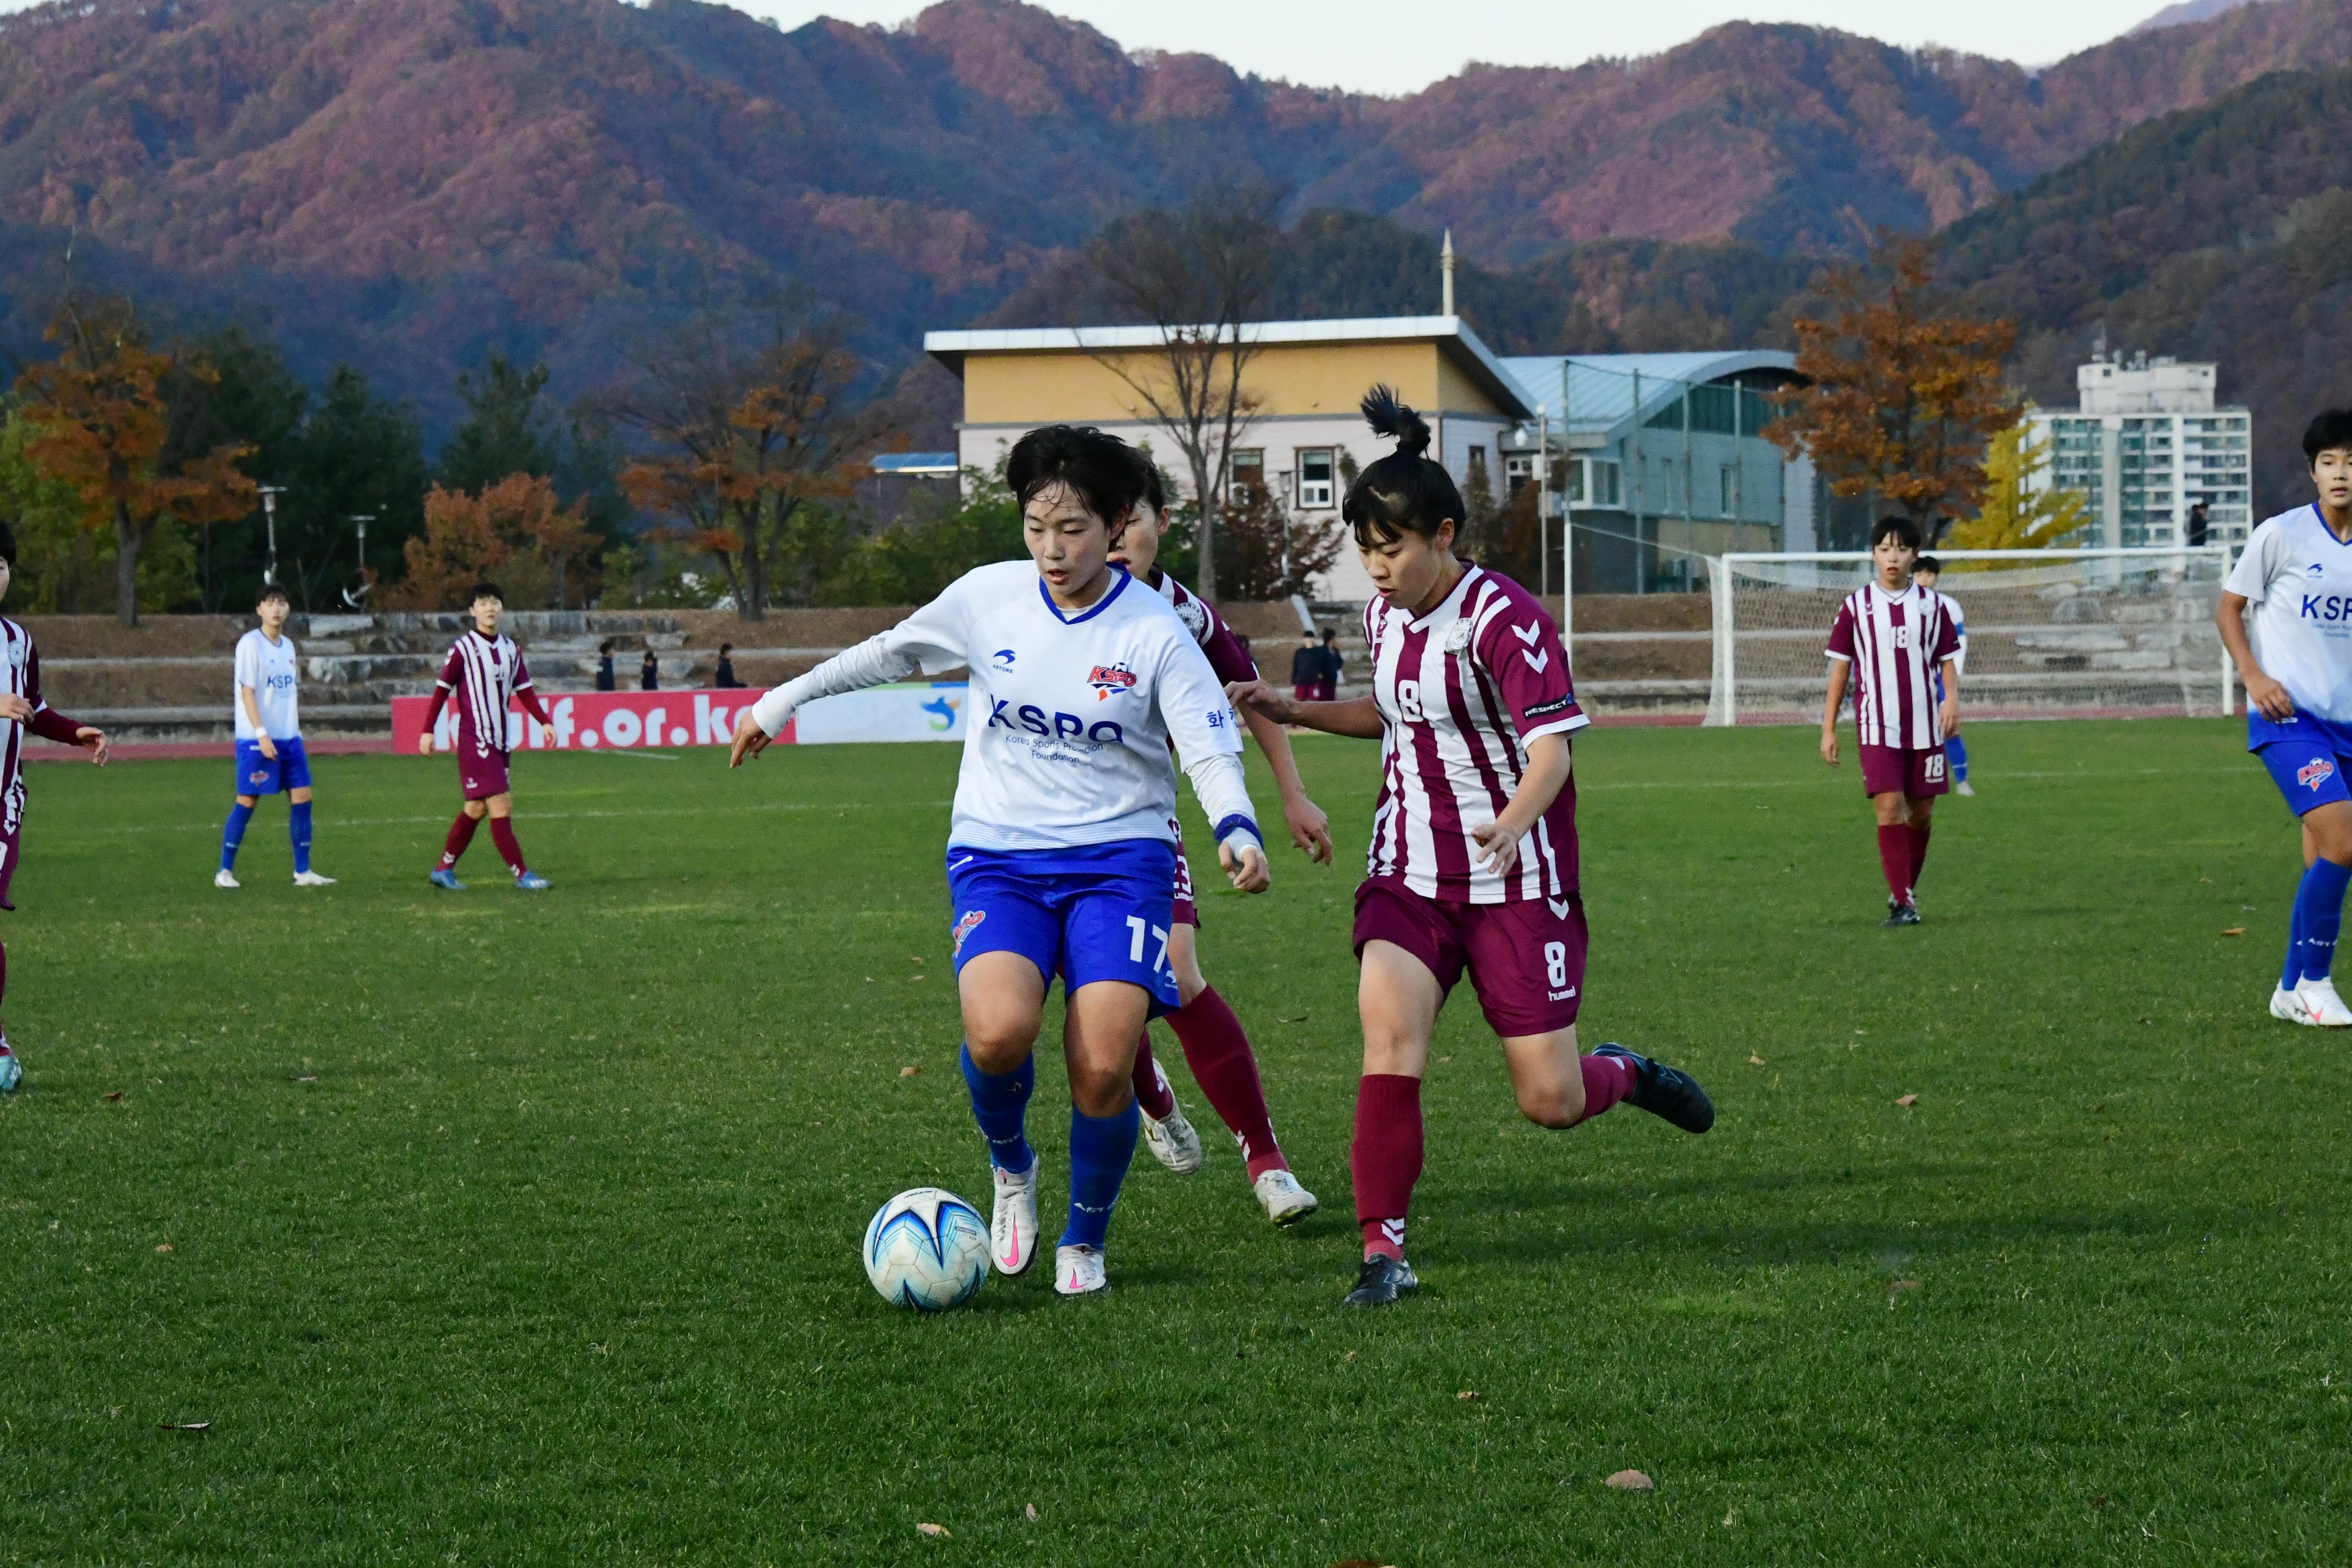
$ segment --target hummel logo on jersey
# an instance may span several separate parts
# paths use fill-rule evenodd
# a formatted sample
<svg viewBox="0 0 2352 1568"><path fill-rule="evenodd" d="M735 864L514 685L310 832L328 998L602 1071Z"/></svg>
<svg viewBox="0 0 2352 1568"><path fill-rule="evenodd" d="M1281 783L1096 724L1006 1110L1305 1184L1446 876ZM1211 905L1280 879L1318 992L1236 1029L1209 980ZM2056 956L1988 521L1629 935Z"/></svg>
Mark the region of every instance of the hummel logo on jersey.
<svg viewBox="0 0 2352 1568"><path fill-rule="evenodd" d="M1097 700L1107 700L1110 695L1122 694L1134 689L1138 683L1138 676L1123 661L1111 667L1095 666L1087 679L1087 684L1097 691Z"/></svg>
<svg viewBox="0 0 2352 1568"><path fill-rule="evenodd" d="M2319 758L2306 763L2297 771L2296 777L2298 784L2315 792L2335 774L2336 767L2332 759Z"/></svg>
<svg viewBox="0 0 2352 1568"><path fill-rule="evenodd" d="M985 910L971 910L961 916L952 928L952 956L960 956L961 947L967 938L985 919Z"/></svg>
<svg viewBox="0 0 2352 1568"><path fill-rule="evenodd" d="M1514 626L1509 629L1531 648L1540 637L1540 626L1538 623L1531 623L1524 627Z"/></svg>
<svg viewBox="0 0 2352 1568"><path fill-rule="evenodd" d="M1564 920L1568 918L1571 906L1570 901L1559 900L1547 900L1548 906L1557 919Z"/></svg>
<svg viewBox="0 0 2352 1568"><path fill-rule="evenodd" d="M1523 650L1523 657L1532 670L1540 675L1549 666L1549 650L1540 653L1529 650Z"/></svg>

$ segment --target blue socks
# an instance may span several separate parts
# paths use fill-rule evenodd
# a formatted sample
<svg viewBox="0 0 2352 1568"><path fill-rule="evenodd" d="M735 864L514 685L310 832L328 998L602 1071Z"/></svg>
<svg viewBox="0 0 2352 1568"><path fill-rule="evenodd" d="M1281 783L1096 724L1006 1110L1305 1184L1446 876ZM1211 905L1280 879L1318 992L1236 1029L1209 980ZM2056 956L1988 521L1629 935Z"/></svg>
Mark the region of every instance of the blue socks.
<svg viewBox="0 0 2352 1568"><path fill-rule="evenodd" d="M290 804L289 830L295 873L307 873L310 868L310 852L312 834L311 802Z"/></svg>
<svg viewBox="0 0 2352 1568"><path fill-rule="evenodd" d="M226 820L223 837L220 868L223 871L232 870L247 827L253 815L254 808L241 804L235 804Z"/></svg>
<svg viewBox="0 0 2352 1568"><path fill-rule="evenodd" d="M1139 1137L1141 1111L1132 1098L1122 1110L1104 1119L1087 1116L1073 1107L1071 1114L1070 1151L1071 1177L1067 1226L1058 1245L1103 1247L1115 1205Z"/></svg>
<svg viewBox="0 0 2352 1568"><path fill-rule="evenodd" d="M1034 1055L1013 1072L1002 1075L990 1075L978 1068L966 1046L960 1053L961 1066L968 1086L974 1118L989 1145L991 1160L997 1167L1016 1174L1033 1168L1036 1159L1024 1133L1025 1109L1034 1086L1035 1073Z"/></svg>
<svg viewBox="0 0 2352 1568"><path fill-rule="evenodd" d="M2299 886L2294 906L2285 986L2292 987L2298 978L2326 978L2330 974L2333 954L2338 938L2347 885L2352 887L2352 869L2322 858L2309 866Z"/></svg>
<svg viewBox="0 0 2352 1568"><path fill-rule="evenodd" d="M1945 749L1951 779L1955 784L1967 782L1969 766L1966 748L1961 736L1955 735L1946 738Z"/></svg>

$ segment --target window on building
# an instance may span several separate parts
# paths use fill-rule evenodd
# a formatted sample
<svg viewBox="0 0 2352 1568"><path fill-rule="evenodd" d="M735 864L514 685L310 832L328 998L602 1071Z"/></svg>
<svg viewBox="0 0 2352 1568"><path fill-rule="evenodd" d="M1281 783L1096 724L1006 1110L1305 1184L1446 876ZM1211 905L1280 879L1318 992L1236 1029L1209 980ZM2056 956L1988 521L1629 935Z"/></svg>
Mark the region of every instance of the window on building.
<svg viewBox="0 0 2352 1568"><path fill-rule="evenodd" d="M1534 480L1534 458L1532 454L1517 453L1505 455L1504 463L1507 494L1513 495Z"/></svg>
<svg viewBox="0 0 2352 1568"><path fill-rule="evenodd" d="M1334 456L1331 448L1309 448L1297 451L1297 505L1304 510L1328 509L1334 505Z"/></svg>
<svg viewBox="0 0 2352 1568"><path fill-rule="evenodd" d="M1589 467L1591 504L1597 507L1618 508L1622 506L1622 464L1614 460L1589 459L1581 467Z"/></svg>
<svg viewBox="0 0 2352 1568"><path fill-rule="evenodd" d="M1265 492L1264 454L1262 449L1235 449L1231 456L1229 488L1232 498L1237 501L1248 500L1251 496Z"/></svg>
<svg viewBox="0 0 2352 1568"><path fill-rule="evenodd" d="M1727 464L1720 467L1720 510L1725 517L1738 517L1739 509L1741 471L1738 464Z"/></svg>

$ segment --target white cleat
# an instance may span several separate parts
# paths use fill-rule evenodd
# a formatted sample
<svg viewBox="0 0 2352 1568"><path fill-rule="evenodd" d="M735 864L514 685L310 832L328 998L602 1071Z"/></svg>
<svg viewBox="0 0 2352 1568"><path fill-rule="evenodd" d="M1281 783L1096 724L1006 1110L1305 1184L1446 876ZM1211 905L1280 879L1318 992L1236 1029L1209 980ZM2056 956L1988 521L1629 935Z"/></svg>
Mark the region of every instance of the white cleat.
<svg viewBox="0 0 2352 1568"><path fill-rule="evenodd" d="M2315 978L2306 976L2298 983L2293 993L2307 1016L2302 1021L2322 1026L2352 1026L2352 1010L2338 994L2331 977L2325 976Z"/></svg>
<svg viewBox="0 0 2352 1568"><path fill-rule="evenodd" d="M1030 1171L1016 1174L992 1165L995 1187L992 1230L993 1268L1002 1274L1016 1276L1024 1272L1034 1260L1038 1228L1036 1205L1037 1162L1034 1159Z"/></svg>
<svg viewBox="0 0 2352 1568"><path fill-rule="evenodd" d="M1270 1219L1278 1226L1289 1226L1316 1213L1318 1205L1316 1196L1300 1184L1287 1169L1270 1169L1259 1174L1254 1184L1256 1198Z"/></svg>
<svg viewBox="0 0 2352 1568"><path fill-rule="evenodd" d="M1104 1253L1096 1247L1081 1246L1057 1246L1055 1284L1055 1293L1065 1297L1076 1297L1099 1293L1108 1290Z"/></svg>
<svg viewBox="0 0 2352 1568"><path fill-rule="evenodd" d="M1976 793L1971 784L1965 780L1957 783L1954 787L1954 793L1962 796L1973 796Z"/></svg>
<svg viewBox="0 0 2352 1568"><path fill-rule="evenodd" d="M1166 1119L1155 1119L1148 1113L1141 1113L1144 1139L1152 1155L1176 1174L1189 1174L1200 1171L1205 1160L1202 1139L1177 1103ZM1155 1061L1154 1067L1163 1091L1168 1088L1165 1075Z"/></svg>
<svg viewBox="0 0 2352 1568"><path fill-rule="evenodd" d="M326 877L314 871L297 872L293 878L293 884L299 887L323 887L335 885L337 879Z"/></svg>
<svg viewBox="0 0 2352 1568"><path fill-rule="evenodd" d="M212 882L216 889L239 889L241 885L229 869L217 869Z"/></svg>
<svg viewBox="0 0 2352 1568"><path fill-rule="evenodd" d="M2311 1025L2315 1022L2295 989L2281 987L2274 990L2270 1005L2270 1012L2273 1017L2301 1025Z"/></svg>

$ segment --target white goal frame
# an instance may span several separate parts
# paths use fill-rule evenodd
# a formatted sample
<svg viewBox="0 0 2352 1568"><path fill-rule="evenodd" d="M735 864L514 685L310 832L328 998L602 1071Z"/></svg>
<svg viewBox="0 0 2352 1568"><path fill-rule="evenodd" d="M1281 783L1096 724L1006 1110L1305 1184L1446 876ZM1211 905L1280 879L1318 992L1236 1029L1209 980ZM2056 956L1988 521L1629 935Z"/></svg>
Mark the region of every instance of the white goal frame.
<svg viewBox="0 0 2352 1568"><path fill-rule="evenodd" d="M1846 566L1873 561L1868 551L1796 552L1730 552L1708 558L1713 651L1709 700L1704 724L1713 728L1738 723L1734 569L1742 564L1802 565L1809 563ZM2217 584L2227 575L2235 551L2229 543L2197 546L2013 550L1927 550L1941 563L1975 561L1998 562L2026 567L2075 561L2114 561L2119 572L2178 563L2184 571L2195 563L2212 563ZM2220 715L2226 717L2235 712L2234 668L2225 647L2220 654ZM1948 590L1954 585L1948 572L1938 585Z"/></svg>

